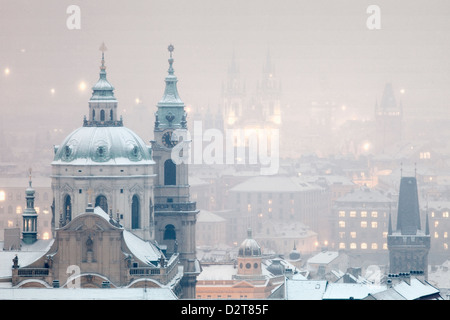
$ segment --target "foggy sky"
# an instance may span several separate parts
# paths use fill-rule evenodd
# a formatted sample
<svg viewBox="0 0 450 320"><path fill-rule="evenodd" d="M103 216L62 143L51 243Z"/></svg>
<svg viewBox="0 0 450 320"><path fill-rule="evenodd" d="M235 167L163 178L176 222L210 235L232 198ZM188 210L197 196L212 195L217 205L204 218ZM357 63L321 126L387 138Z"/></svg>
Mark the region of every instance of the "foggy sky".
<svg viewBox="0 0 450 320"><path fill-rule="evenodd" d="M25 117L32 115L44 126L53 126L55 120L65 124L69 132L81 125L83 115L87 114L91 88L97 82L101 56L100 45L104 41L108 49L105 55L108 79L116 88L115 93L126 125L129 118L132 122L136 98L142 99L142 106L153 114L164 89L164 78L167 73L168 44L174 44L175 72L179 79L178 88L182 100L193 109L220 106L222 83L226 80L227 70L234 52L249 94L255 91L268 51L276 68L276 75L282 82L283 104L291 106L298 114L311 101L335 101L349 105L371 116L376 99L380 100L385 82L392 82L396 90L405 89L402 99L406 116L447 110L450 93L450 4L449 0L391 1L340 0L336 1L264 0L198 0L124 1L0 0L0 112L7 120L5 125L16 128L10 121L14 115ZM81 30L70 30L66 27L67 7L73 3L81 7ZM381 8L381 30L367 30L367 6L375 4ZM153 129L153 117L148 120L148 128L140 127L137 132L150 135ZM82 93L78 89L79 81L86 81L88 89ZM7 77L2 72L7 66L11 71ZM55 88L55 95L50 94L50 88Z"/></svg>

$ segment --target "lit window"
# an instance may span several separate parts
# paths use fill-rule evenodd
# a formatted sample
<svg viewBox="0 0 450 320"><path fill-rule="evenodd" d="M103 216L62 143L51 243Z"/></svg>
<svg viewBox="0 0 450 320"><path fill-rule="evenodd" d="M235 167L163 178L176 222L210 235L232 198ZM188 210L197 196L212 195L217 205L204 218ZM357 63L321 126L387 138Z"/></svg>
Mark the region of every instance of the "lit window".
<svg viewBox="0 0 450 320"><path fill-rule="evenodd" d="M247 208L249 213L250 211L251 213L251 204L248 204Z"/></svg>
<svg viewBox="0 0 450 320"><path fill-rule="evenodd" d="M345 243L341 243L343 242L339 243L339 249L345 249L346 247Z"/></svg>
<svg viewBox="0 0 450 320"><path fill-rule="evenodd" d="M434 226L437 227L438 227L439 223L439 221L435 221Z"/></svg>
<svg viewBox="0 0 450 320"><path fill-rule="evenodd" d="M35 207L36 214L37 212L39 215L40 209L39 207Z"/></svg>
<svg viewBox="0 0 450 320"><path fill-rule="evenodd" d="M376 243L372 243L371 248L371 249L376 250L378 249L378 244Z"/></svg>
<svg viewBox="0 0 450 320"><path fill-rule="evenodd" d="M449 213L450 212L446 211L442 213L443 218L448 218L449 217Z"/></svg>
<svg viewBox="0 0 450 320"><path fill-rule="evenodd" d="M383 232L382 236L383 238L387 238L388 233L387 232Z"/></svg>
<svg viewBox="0 0 450 320"><path fill-rule="evenodd" d="M352 239L356 238L356 232L351 232L350 234L351 238L354 238Z"/></svg>
<svg viewBox="0 0 450 320"><path fill-rule="evenodd" d="M447 238L448 236L448 232L444 232L444 236L442 237Z"/></svg>
<svg viewBox="0 0 450 320"><path fill-rule="evenodd" d="M45 215L48 214L49 214L49 210L48 209L44 209L43 212Z"/></svg>
<svg viewBox="0 0 450 320"><path fill-rule="evenodd" d="M16 208L16 212L17 214L21 214L22 212L22 207L21 206L17 206Z"/></svg>
<svg viewBox="0 0 450 320"><path fill-rule="evenodd" d="M367 218L367 211L361 211L361 217L365 218L366 216Z"/></svg>
<svg viewBox="0 0 450 320"><path fill-rule="evenodd" d="M345 211L339 211L339 217L345 217Z"/></svg>
<svg viewBox="0 0 450 320"><path fill-rule="evenodd" d="M8 228L12 228L14 225L13 221L12 220L8 220L8 224L7 222Z"/></svg>
<svg viewBox="0 0 450 320"><path fill-rule="evenodd" d="M49 238L49 233L47 232L46 231L43 235L43 240L48 240Z"/></svg>
<svg viewBox="0 0 450 320"><path fill-rule="evenodd" d="M361 221L361 228L366 228L367 226L367 221Z"/></svg>
<svg viewBox="0 0 450 320"><path fill-rule="evenodd" d="M0 201L5 201L6 195L4 191L0 191Z"/></svg>
<svg viewBox="0 0 450 320"><path fill-rule="evenodd" d="M339 227L341 228L345 228L345 221L339 221Z"/></svg>
<svg viewBox="0 0 450 320"><path fill-rule="evenodd" d="M388 243L384 243L383 245L383 249L386 250L388 249L387 244Z"/></svg>
<svg viewBox="0 0 450 320"><path fill-rule="evenodd" d="M434 234L434 238L438 238L439 236L438 237L438 232L435 232Z"/></svg>
<svg viewBox="0 0 450 320"><path fill-rule="evenodd" d="M378 226L376 221L372 221L371 223L371 227L373 228L377 228Z"/></svg>
<svg viewBox="0 0 450 320"><path fill-rule="evenodd" d="M350 217L356 217L356 211L350 211Z"/></svg>
<svg viewBox="0 0 450 320"><path fill-rule="evenodd" d="M433 210L431 213L431 216L433 219L435 214Z"/></svg>
<svg viewBox="0 0 450 320"><path fill-rule="evenodd" d="M377 218L378 216L378 212L376 211L372 211L371 215L373 218Z"/></svg>
<svg viewBox="0 0 450 320"><path fill-rule="evenodd" d="M356 249L357 248L356 243L351 243L350 245L350 249Z"/></svg>
<svg viewBox="0 0 450 320"><path fill-rule="evenodd" d="M269 199L268 202L269 205L273 204L272 203L272 199Z"/></svg>
<svg viewBox="0 0 450 320"><path fill-rule="evenodd" d="M365 249L363 250L367 249L367 243L361 243L361 249Z"/></svg>

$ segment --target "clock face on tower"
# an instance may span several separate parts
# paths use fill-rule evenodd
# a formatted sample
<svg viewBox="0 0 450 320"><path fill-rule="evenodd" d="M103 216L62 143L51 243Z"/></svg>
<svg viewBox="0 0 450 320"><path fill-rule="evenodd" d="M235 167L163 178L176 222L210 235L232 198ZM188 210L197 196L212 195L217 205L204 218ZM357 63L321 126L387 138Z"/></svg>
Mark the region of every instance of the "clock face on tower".
<svg viewBox="0 0 450 320"><path fill-rule="evenodd" d="M172 140L172 131L166 131L162 136L162 142L165 147L170 148L174 147L177 143L176 139ZM176 138L175 135L174 138Z"/></svg>

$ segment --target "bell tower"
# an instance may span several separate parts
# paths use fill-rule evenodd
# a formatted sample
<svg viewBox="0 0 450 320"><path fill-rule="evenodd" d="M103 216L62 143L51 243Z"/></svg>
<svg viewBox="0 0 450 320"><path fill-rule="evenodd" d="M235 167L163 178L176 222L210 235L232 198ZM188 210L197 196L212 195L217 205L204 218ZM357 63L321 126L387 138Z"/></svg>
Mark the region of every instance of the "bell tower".
<svg viewBox="0 0 450 320"><path fill-rule="evenodd" d="M174 74L173 63L173 57L174 45L169 45L168 49L170 54L168 74L165 79L165 89L162 99L158 102L154 126L154 138L152 142L153 158L156 163L156 172L157 176L154 191L155 239L165 252L168 258L174 254L179 254L181 262L184 268L184 276L182 280L183 298L194 299L195 295L196 278L200 271L200 265L196 257L195 233L196 217L198 212L195 202L190 201L188 177L188 164L174 161L172 156L174 149L180 141L178 137L183 137L187 130L187 126L185 106L177 91L177 78Z"/></svg>

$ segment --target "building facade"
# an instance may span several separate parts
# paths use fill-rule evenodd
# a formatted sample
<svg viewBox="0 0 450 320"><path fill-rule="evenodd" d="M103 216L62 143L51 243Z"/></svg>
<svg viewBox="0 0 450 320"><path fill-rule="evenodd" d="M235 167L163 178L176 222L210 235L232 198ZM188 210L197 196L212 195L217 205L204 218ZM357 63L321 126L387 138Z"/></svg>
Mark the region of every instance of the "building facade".
<svg viewBox="0 0 450 320"><path fill-rule="evenodd" d="M387 249L387 236L389 217L390 212L396 209L397 201L390 195L381 193L380 191L366 187L362 187L335 200L333 207L333 216L334 232L332 248L335 250L344 250L351 254L384 253Z"/></svg>

